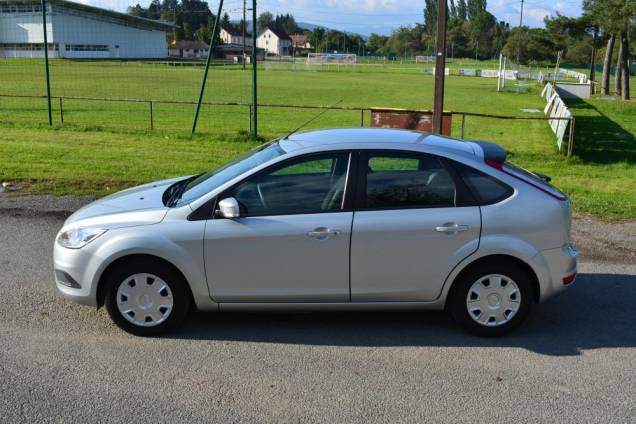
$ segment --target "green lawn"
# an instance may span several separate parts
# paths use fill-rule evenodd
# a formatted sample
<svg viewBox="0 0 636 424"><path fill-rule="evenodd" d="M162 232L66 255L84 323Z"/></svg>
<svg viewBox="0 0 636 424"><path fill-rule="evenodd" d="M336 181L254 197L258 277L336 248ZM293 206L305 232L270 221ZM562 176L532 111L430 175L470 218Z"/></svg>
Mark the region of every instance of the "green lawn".
<svg viewBox="0 0 636 424"><path fill-rule="evenodd" d="M341 106L374 107L432 108L434 79L423 72L431 64L417 64L347 67L340 71L315 72L300 64L294 71L289 64L274 64L266 63L259 75L259 104L329 105L342 100ZM143 64L128 62L71 62L58 60L51 63L52 94L58 96L122 98L147 100L194 101L197 97L203 69L199 66L168 66L164 64ZM534 90L524 94L499 94L495 93L496 78L452 77L447 78L446 108L453 111L490 112L508 115L521 114L520 108L541 108L541 100ZM65 126L96 127L123 130L149 129L149 104L102 102L83 100L63 100ZM251 73L236 66L218 66L211 69L205 95L205 101L250 103L251 99ZM41 95L45 92L43 69L39 61L3 60L0 64L0 94ZM247 107L203 106L199 130L208 134L231 133L248 129L250 112ZM45 99L11 99L0 97L0 121L29 124L46 122ZM315 114L313 110L287 110L262 107L260 111L260 127L265 136L281 133L302 123ZM155 104L153 108L155 129L185 133L190 129L194 106ZM338 125L360 125L360 112L332 111L315 123L319 126ZM55 123L60 123L59 102L53 103ZM543 137L545 134L533 133L530 137Z"/></svg>
<svg viewBox="0 0 636 424"><path fill-rule="evenodd" d="M245 107L204 106L198 135L191 140L189 130L193 109L191 105L154 105L155 131L148 130L148 104L69 101L64 102L64 127L59 126L59 109L55 103L55 127L51 130L45 125L44 100L7 99L0 96L0 180L15 180L25 193L85 193L104 194L128 186L161 178L198 172L213 168L255 146L240 130L247 130L249 116ZM552 176L555 185L571 195L576 210L608 219L636 219L636 105L598 99L570 104L577 119L575 156L569 159L557 152L554 137L545 121L508 121L471 117L466 119L466 138L495 141L507 148L513 160L526 168ZM357 72L343 71L315 72L271 67L259 73L259 102L277 104L328 105L342 98L344 106L426 108L432 107L433 78L421 70L429 64L393 64ZM176 100L194 100L203 68L117 62L102 63L54 61L52 79L54 95ZM448 110L523 116L522 108L542 109L544 104L536 87L531 85L526 93L495 92L496 78L447 77L445 106ZM0 61L0 94L42 94L42 67L35 61ZM250 101L250 74L234 67L215 67L211 72L205 100L246 102ZM285 134L314 115L317 111L261 107L259 115L260 133L265 140ZM333 126L360 126L360 113L352 111L330 111L312 124L310 128ZM459 137L461 124L456 115L452 134Z"/></svg>

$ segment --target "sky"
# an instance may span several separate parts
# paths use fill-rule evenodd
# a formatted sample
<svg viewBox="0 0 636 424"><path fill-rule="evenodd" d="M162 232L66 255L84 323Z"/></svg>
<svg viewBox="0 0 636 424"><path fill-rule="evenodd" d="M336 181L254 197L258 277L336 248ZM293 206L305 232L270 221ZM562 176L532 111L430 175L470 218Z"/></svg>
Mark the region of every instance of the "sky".
<svg viewBox="0 0 636 424"><path fill-rule="evenodd" d="M268 10L274 14L281 13L292 13L297 21L315 24L330 28L368 35L373 32L386 35L390 34L392 30L402 25L414 24L423 20L423 0L258 0L258 13ZM567 16L580 16L582 0L525 0L524 11L524 25L535 27L543 26L543 17L550 15L554 15L558 12ZM503 20L516 27L519 23L521 0L487 0L487 10L495 15L499 20ZM147 6L151 0L74 0L94 6L123 11L130 5L138 2L143 6ZM243 0L225 0L224 10L228 12L233 20L238 20L242 15ZM218 7L218 0L211 0L207 3L215 14ZM251 0L246 0L250 8Z"/></svg>

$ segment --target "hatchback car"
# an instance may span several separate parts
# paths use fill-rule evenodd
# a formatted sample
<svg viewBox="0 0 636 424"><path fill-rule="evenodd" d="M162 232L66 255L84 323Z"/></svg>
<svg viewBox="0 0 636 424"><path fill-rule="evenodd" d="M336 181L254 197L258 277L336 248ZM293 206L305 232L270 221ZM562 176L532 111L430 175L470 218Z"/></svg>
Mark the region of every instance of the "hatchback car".
<svg viewBox="0 0 636 424"><path fill-rule="evenodd" d="M104 305L116 325L136 335L155 335L179 325L192 307L205 311L296 309L447 309L455 320L472 333L489 336L503 334L524 321L533 303L545 300L570 285L575 278L577 253L570 241L571 204L567 197L546 182L547 178L523 170L507 162L505 150L494 144L483 142L465 142L414 131L382 129L330 129L294 134L264 145L220 169L203 174L150 183L103 198L77 211L67 220L55 240L54 259L56 286L63 295L79 303L100 307Z"/></svg>

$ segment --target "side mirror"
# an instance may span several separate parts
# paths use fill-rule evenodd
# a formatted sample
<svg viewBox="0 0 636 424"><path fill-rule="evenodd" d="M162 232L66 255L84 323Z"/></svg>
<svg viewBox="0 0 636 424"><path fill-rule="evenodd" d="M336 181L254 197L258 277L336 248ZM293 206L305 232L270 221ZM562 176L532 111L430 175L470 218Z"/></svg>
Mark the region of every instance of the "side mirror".
<svg viewBox="0 0 636 424"><path fill-rule="evenodd" d="M238 201L234 197L229 197L219 201L218 206L219 214L224 218L232 219L240 217L240 210Z"/></svg>

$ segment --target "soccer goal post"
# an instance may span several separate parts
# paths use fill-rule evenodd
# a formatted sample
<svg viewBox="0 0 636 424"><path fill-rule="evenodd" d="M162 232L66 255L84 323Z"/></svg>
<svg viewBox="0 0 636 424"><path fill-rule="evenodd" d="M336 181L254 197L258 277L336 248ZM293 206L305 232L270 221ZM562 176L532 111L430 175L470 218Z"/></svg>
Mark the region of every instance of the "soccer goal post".
<svg viewBox="0 0 636 424"><path fill-rule="evenodd" d="M419 55L415 57L416 63L427 63L434 62L435 60L435 56L431 55L432 56L423 56Z"/></svg>
<svg viewBox="0 0 636 424"><path fill-rule="evenodd" d="M331 53L309 53L306 60L306 64L310 65L313 64L357 64L357 54Z"/></svg>

